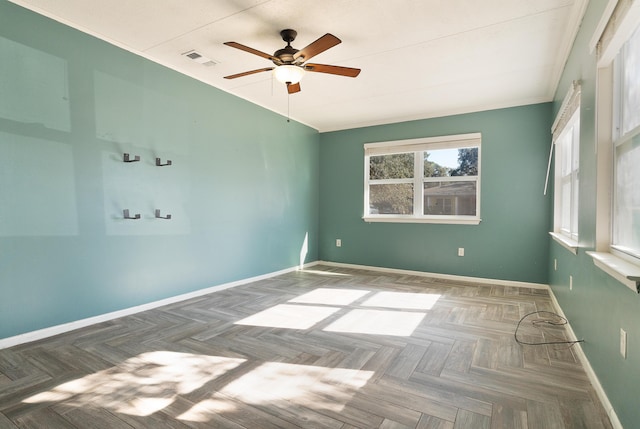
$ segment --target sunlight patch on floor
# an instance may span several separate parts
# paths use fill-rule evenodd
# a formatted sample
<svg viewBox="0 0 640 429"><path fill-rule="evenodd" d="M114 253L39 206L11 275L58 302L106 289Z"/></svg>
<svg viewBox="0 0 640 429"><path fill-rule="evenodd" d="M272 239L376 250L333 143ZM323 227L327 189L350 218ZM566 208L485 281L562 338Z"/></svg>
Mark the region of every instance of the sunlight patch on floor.
<svg viewBox="0 0 640 429"><path fill-rule="evenodd" d="M426 313L414 310L431 310L440 298L440 294L397 292L374 292L367 290L336 288L318 288L289 300L287 304L280 304L236 322L235 324L277 328L300 329L310 329L341 310L347 313L323 329L324 331L378 335L410 336L425 317ZM355 303L373 293L373 295L360 304ZM356 307L377 307L381 309L360 309Z"/></svg>
<svg viewBox="0 0 640 429"><path fill-rule="evenodd" d="M371 292L366 290L346 289L319 288L290 300L287 302L294 303L320 304L329 305L348 305L370 293Z"/></svg>
<svg viewBox="0 0 640 429"><path fill-rule="evenodd" d="M235 324L277 328L300 329L308 329L341 309L334 307L306 306L281 304L255 314L239 321Z"/></svg>
<svg viewBox="0 0 640 429"><path fill-rule="evenodd" d="M373 375L373 371L367 371L339 368L330 368L274 362L266 362L258 367L234 380L218 391L213 393L212 397L201 401L177 417L181 420L197 422L209 422L213 414L220 415L230 411L242 412L241 408L236 410L233 404L243 404L272 407L293 410L297 406L316 411L329 410L337 413L341 412L357 391L363 387Z"/></svg>
<svg viewBox="0 0 640 429"><path fill-rule="evenodd" d="M246 360L240 359L163 351L145 353L125 361L120 365L60 385L48 391L31 396L22 402L32 404L53 402L69 407L89 407L106 409L112 412L144 417L160 411L168 411L174 403L188 404L188 395L232 370L238 370L237 377L210 388L204 398L187 410L181 409L176 417L181 420L197 422L208 422L215 415L240 412L245 405L260 405L289 408L293 405L302 406L312 410L329 410L340 412L358 390L366 385L374 372L340 368L330 368L274 362L265 362L245 373L239 368Z"/></svg>
<svg viewBox="0 0 640 429"><path fill-rule="evenodd" d="M377 310L351 310L351 311L322 330L332 332L353 333L377 335L410 336L421 322L426 315L426 313Z"/></svg>
<svg viewBox="0 0 640 429"><path fill-rule="evenodd" d="M164 351L157 351L141 354L107 370L101 371L60 385L48 391L37 394L25 399L25 403L63 402L70 406L92 406L101 407L125 414L140 416L147 416L166 407L173 402L176 396L190 393L245 362L245 359L230 358Z"/></svg>
<svg viewBox="0 0 640 429"><path fill-rule="evenodd" d="M150 397L134 398L127 402L123 402L116 407L115 411L126 414L138 416L148 416L163 409L173 403L175 397L171 396L172 397Z"/></svg>
<svg viewBox="0 0 640 429"><path fill-rule="evenodd" d="M290 364L275 362L267 362L252 371L233 381L219 392L250 404L272 404L279 401L288 402L316 409L330 409L334 411L340 411L357 390L364 387L374 372L340 368L328 368L315 366Z"/></svg>
<svg viewBox="0 0 640 429"><path fill-rule="evenodd" d="M219 415L228 412L233 412L236 410L236 406L229 398L221 397L221 395L214 393L212 398L200 401L188 410L176 417L177 419L196 422L208 422L213 414Z"/></svg>
<svg viewBox="0 0 640 429"><path fill-rule="evenodd" d="M440 297L440 294L415 293L399 292L378 292L372 297L364 302L361 306L372 307L379 307L414 310L431 310Z"/></svg>

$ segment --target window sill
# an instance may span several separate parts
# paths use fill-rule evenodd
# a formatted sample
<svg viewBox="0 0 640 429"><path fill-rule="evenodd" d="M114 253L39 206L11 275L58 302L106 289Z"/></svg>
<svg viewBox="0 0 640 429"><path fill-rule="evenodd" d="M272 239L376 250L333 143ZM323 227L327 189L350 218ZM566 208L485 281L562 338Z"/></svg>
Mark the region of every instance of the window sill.
<svg viewBox="0 0 640 429"><path fill-rule="evenodd" d="M478 225L481 221L481 218L469 217L458 217L448 216L424 218L408 216L407 217L389 216L364 216L363 221L370 223L378 222L395 223L419 223L444 224Z"/></svg>
<svg viewBox="0 0 640 429"><path fill-rule="evenodd" d="M578 242L569 238L558 233L552 232L548 232L555 241L575 255L577 254L577 250L579 246Z"/></svg>
<svg viewBox="0 0 640 429"><path fill-rule="evenodd" d="M591 252L585 252L593 258L595 265L599 268L637 293L640 293L640 266L627 261L608 252Z"/></svg>

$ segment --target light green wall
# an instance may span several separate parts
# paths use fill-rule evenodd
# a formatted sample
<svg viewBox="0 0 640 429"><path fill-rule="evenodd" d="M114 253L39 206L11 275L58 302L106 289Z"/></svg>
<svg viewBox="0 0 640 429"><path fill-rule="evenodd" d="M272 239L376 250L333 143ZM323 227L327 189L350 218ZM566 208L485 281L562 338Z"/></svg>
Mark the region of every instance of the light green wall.
<svg viewBox="0 0 640 429"><path fill-rule="evenodd" d="M580 80L582 87L581 99L579 221L580 247L576 256L550 239L549 282L552 289L578 337L585 340L583 348L621 422L626 429L640 426L640 408L637 401L640 396L640 297L627 287L616 281L595 266L591 258L585 252L595 248L596 203L595 103L596 81L596 55L590 52L589 44L606 4L607 0L591 0L579 33L564 71L555 97L553 110L557 113L572 80ZM627 330L627 360L623 359L619 353L620 328ZM573 276L573 289L569 290L569 276ZM554 260L557 260L558 269L554 270Z"/></svg>
<svg viewBox="0 0 640 429"><path fill-rule="evenodd" d="M220 284L297 266L306 234L309 240L305 262L317 261L318 213L319 135L316 131L247 102L2 0L0 0L0 251L0 338L89 317ZM139 221L126 221L121 218L124 207L142 215ZM142 162L127 164L121 162L124 151L142 157ZM173 216L172 220L153 219L156 207ZM155 157L174 161L171 167L154 167Z"/></svg>
<svg viewBox="0 0 640 429"><path fill-rule="evenodd" d="M548 240L550 200L543 192L550 143L551 103L534 105L321 134L320 160L320 260L466 276L540 283L547 283ZM370 142L470 133L482 132L481 167L481 223L477 225L460 225L369 223L363 222L364 162L364 144ZM458 247L465 247L465 257L457 257ZM335 247L335 238L342 238L342 248Z"/></svg>

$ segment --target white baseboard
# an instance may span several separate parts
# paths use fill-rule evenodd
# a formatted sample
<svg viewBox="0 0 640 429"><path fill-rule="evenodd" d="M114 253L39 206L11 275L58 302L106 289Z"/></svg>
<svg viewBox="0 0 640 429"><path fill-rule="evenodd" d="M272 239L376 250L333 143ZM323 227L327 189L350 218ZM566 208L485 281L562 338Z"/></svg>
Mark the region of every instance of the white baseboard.
<svg viewBox="0 0 640 429"><path fill-rule="evenodd" d="M573 347L586 373L610 419L612 425L614 429L623 429L622 425L598 378L582 348L580 343L576 343ZM551 288L549 290L552 301L557 313L568 320L565 315ZM569 332L570 341L577 341L578 339L569 322L566 326Z"/></svg>
<svg viewBox="0 0 640 429"><path fill-rule="evenodd" d="M468 282L475 283L519 287L523 287L548 290L549 286L545 284L514 281L473 277L434 273L418 271L399 269L360 265L323 261L319 261L319 264L323 265L346 268L358 269L382 272L437 278L447 280Z"/></svg>
<svg viewBox="0 0 640 429"><path fill-rule="evenodd" d="M43 339L99 323L134 314L152 309L223 290L258 281L317 265L320 262L306 263L303 267L297 266L266 274L219 285L176 296L96 316L25 333L11 337L0 339L0 350L22 344Z"/></svg>

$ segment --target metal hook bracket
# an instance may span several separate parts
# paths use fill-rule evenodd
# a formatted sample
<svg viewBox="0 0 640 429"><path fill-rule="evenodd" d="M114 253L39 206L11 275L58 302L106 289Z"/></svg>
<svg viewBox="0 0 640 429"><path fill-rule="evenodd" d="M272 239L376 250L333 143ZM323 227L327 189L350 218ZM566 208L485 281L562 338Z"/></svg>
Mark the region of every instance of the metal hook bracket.
<svg viewBox="0 0 640 429"><path fill-rule="evenodd" d="M156 218L165 219L170 219L172 218L171 214L167 214L166 216L161 216L160 211L160 209L156 209L155 212L155 216Z"/></svg>
<svg viewBox="0 0 640 429"><path fill-rule="evenodd" d="M139 162L140 160L140 156L138 155L134 155L136 156L132 159L130 159L130 154L128 153L124 153L123 156L123 161L128 163L133 162Z"/></svg>
<svg viewBox="0 0 640 429"><path fill-rule="evenodd" d="M140 219L142 215L138 214L133 215L135 216L130 216L130 212L129 209L124 209L123 211L124 219Z"/></svg>
<svg viewBox="0 0 640 429"><path fill-rule="evenodd" d="M172 165L172 161L171 160L167 160L167 162L163 164L162 162L161 164L161 160L160 158L156 158L156 162L155 165L158 166L168 166Z"/></svg>

